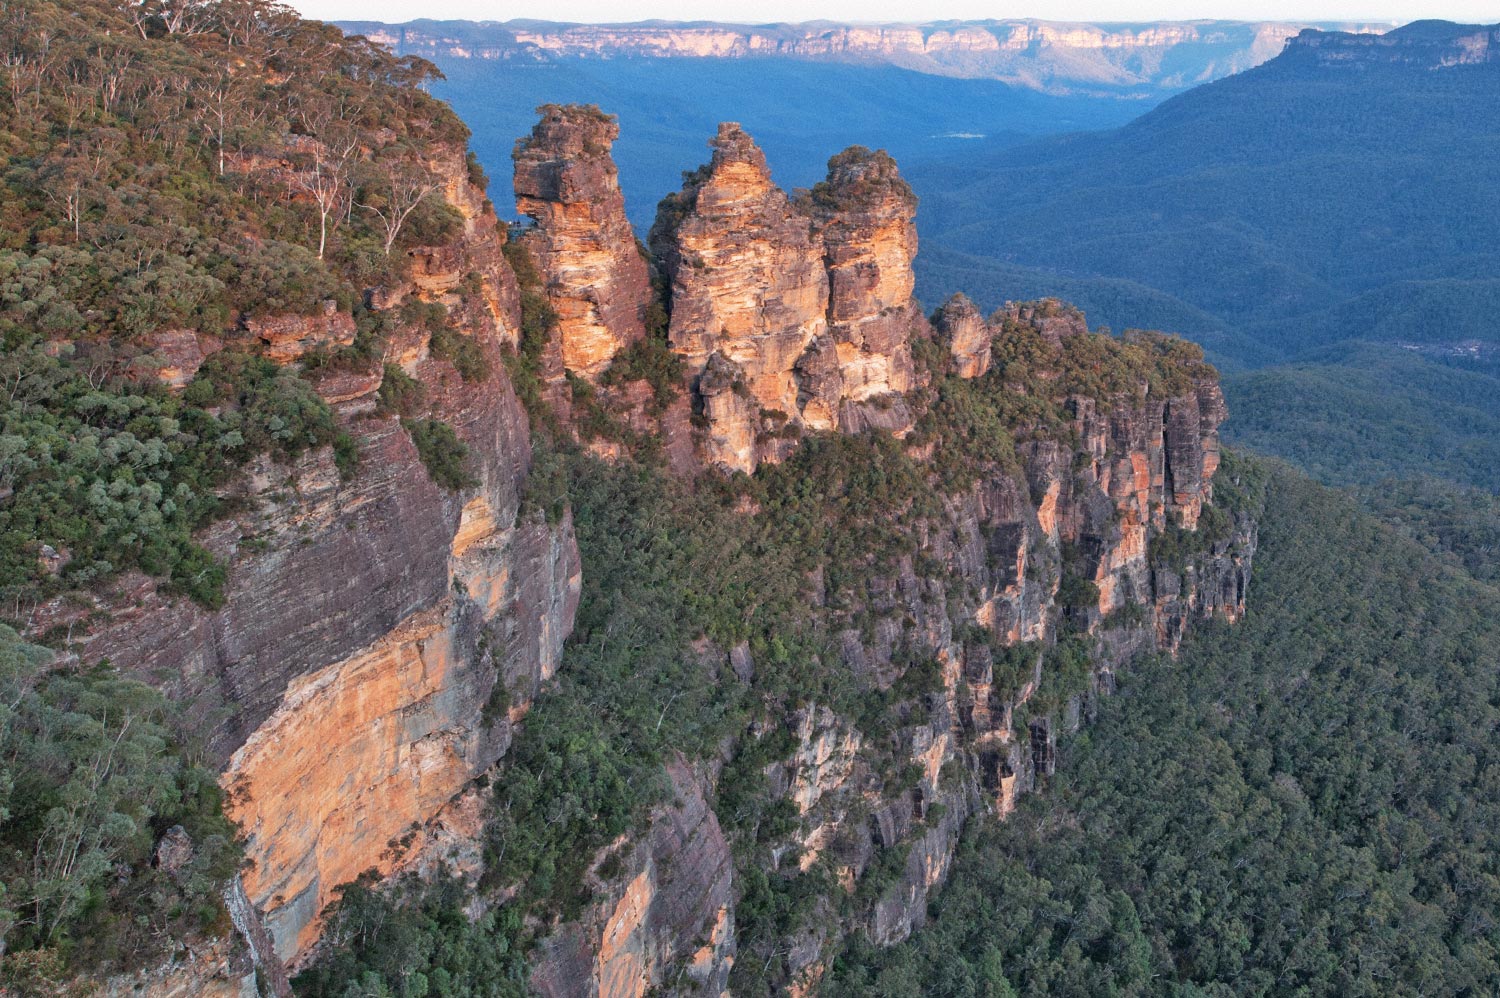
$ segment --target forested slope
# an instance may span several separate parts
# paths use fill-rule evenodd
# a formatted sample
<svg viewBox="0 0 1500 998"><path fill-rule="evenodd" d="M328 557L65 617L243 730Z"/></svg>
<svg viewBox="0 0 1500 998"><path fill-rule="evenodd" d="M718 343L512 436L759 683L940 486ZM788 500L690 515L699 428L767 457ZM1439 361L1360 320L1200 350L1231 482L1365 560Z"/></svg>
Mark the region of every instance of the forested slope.
<svg viewBox="0 0 1500 998"><path fill-rule="evenodd" d="M1095 726L1065 748L1052 795L1030 799L1009 822L970 835L955 878L933 907L934 922L910 943L886 954L851 947L840 964L835 994L1052 995L1488 995L1500 988L1497 794L1500 790L1500 592L1438 561L1357 510L1352 500L1275 465L1269 471L1251 607L1241 628L1208 627L1185 644L1179 661L1159 659L1127 676Z"/></svg>

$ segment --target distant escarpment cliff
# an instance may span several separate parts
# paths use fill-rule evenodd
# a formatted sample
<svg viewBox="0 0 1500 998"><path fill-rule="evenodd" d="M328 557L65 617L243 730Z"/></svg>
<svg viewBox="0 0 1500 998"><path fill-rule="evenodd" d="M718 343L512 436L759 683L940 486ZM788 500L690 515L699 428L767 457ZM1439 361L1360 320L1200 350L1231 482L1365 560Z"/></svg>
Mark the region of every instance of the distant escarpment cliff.
<svg viewBox="0 0 1500 998"><path fill-rule="evenodd" d="M1382 64L1422 67L1433 69L1500 63L1500 25L1460 25L1444 21L1414 21L1384 34L1356 34L1339 31L1304 30L1287 43L1288 62L1306 59L1325 67L1348 66L1352 68Z"/></svg>
<svg viewBox="0 0 1500 998"><path fill-rule="evenodd" d="M479 22L417 20L403 24L351 21L341 25L399 51L434 59L543 60L558 58L709 58L732 59L783 58L894 66L922 73L963 78L994 79L1045 92L1110 94L1176 90L1250 68L1278 55L1286 41L1305 27L1354 31L1385 30L1389 25L1208 21L1101 24L1016 20L951 21L915 24L846 24L829 22L759 25L655 22L603 25L557 24L537 21Z"/></svg>
<svg viewBox="0 0 1500 998"><path fill-rule="evenodd" d="M39 737L128 743L129 792L83 748L37 754L23 808L2 827L13 856L64 833L89 862L8 872L6 980L59 989L82 974L116 995L416 993L446 985L561 996L810 992L851 932L890 944L922 921L968 821L1001 818L1053 774L1055 746L1136 654L1172 654L1195 619L1244 613L1258 513L1217 443L1225 404L1198 349L1164 334L1089 332L1081 313L1055 300L1010 304L987 317L959 295L928 316L912 296L916 201L890 156L855 146L831 158L826 180L805 191L780 191L750 135L726 122L642 244L629 227L610 152L618 125L595 107L549 106L515 151L514 193L527 226L500 226L460 124L419 89L430 69L267 6L205 5L191 26L98 4L81 21L49 5L13 39L22 82L4 108L7 133L37 167L11 170L0 321L7 345L0 511L10 629L0 631L12 759ZM59 23L78 58L51 60ZM155 85L166 65L186 75L184 87Z"/></svg>

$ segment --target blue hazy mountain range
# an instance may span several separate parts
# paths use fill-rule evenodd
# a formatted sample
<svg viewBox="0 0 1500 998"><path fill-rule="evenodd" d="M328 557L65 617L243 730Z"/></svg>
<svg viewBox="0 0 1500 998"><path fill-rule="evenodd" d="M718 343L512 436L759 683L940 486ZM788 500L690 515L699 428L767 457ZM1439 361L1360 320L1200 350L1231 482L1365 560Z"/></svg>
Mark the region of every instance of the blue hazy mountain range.
<svg viewBox="0 0 1500 998"><path fill-rule="evenodd" d="M1288 24L1208 21L1129 24L1058 24L1028 20L856 26L827 23L752 25L658 22L629 25L571 25L534 21L484 22L419 20L403 24L343 21L343 28L436 63L448 77L434 88L474 129L473 146L494 177L509 178L511 144L534 124L534 107L545 102L592 102L620 118L621 134L615 152L631 219L640 229L649 227L659 199L679 186L681 174L706 159L705 143L721 120L739 120L765 149L780 184L805 187L823 178L827 157L852 143L890 150L906 170L931 161L966 157L977 144L992 150L1042 136L1117 127L1185 88L1244 69L1274 56L1295 27ZM503 215L507 198L496 198Z"/></svg>

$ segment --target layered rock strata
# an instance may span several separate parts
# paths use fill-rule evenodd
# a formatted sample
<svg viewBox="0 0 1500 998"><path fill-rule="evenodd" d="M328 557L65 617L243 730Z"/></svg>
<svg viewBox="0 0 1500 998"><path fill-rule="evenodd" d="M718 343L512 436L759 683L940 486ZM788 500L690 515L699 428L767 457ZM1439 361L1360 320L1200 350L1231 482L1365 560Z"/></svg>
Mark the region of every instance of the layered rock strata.
<svg viewBox="0 0 1500 998"><path fill-rule="evenodd" d="M391 871L424 827L502 755L526 706L557 668L577 604L581 572L570 523L523 512L521 499L531 460L528 421L505 373L499 350L518 341L520 318L516 280L499 249L504 236L482 194L468 179L461 150L438 151L431 162L447 201L465 221L450 243L414 250L408 279L370 292L371 306L388 316L387 359L426 386L426 413L449 424L465 447L472 486L453 492L434 484L401 420L375 406L383 374L329 369L315 381L359 446L361 468L346 482L327 448L308 453L291 467L263 459L234 487L232 515L211 527L203 543L229 565L224 605L216 611L164 595L145 577L129 576L93 608L50 607L59 623L93 610L107 621L80 641L81 654L148 677L185 706L179 723L223 766L228 812L246 834L246 915L263 923L276 958L294 964L317 939L320 915L338 887L367 870ZM475 383L431 350L431 329L403 322L398 306L410 298L444 304L451 334L472 339L490 372ZM249 330L272 354L354 326L347 312L304 322L261 324Z"/></svg>
<svg viewBox="0 0 1500 998"><path fill-rule="evenodd" d="M531 134L516 145L514 183L518 211L536 221L523 238L539 269L546 275L546 297L556 315L562 367L574 374L595 380L621 350L644 336L644 315L651 296L648 269L625 213L617 169L609 152L620 131L613 118L592 107L547 105Z"/></svg>
<svg viewBox="0 0 1500 998"><path fill-rule="evenodd" d="M737 124L725 123L711 143L711 162L691 176L681 192L664 200L650 243L671 283L670 345L682 358L691 381L711 371L712 392L724 381L745 403L708 409L707 461L739 470L752 471L762 454L744 444L759 433L758 410L770 410L792 420L800 417L797 364L827 333L828 280L821 243L812 233L810 221L771 180L764 154Z"/></svg>
<svg viewBox="0 0 1500 998"><path fill-rule="evenodd" d="M910 340L926 321L913 297L914 277L912 266L917 250L915 219L917 200L889 155L855 146L830 159L828 178L810 192L809 201L822 238L829 281L828 325L837 361L838 387L836 417L821 425L805 404L802 410L808 428L855 431L869 427L902 432L912 424L903 396L916 385Z"/></svg>
<svg viewBox="0 0 1500 998"><path fill-rule="evenodd" d="M678 395L662 401L643 377L621 384L607 376L621 351L645 335L646 266L628 235L608 150L615 125L597 112L552 108L517 156L517 193L539 224L526 236L559 322L549 346L554 383L567 371L628 402L628 430L642 440L659 431L674 468L752 471L817 431L905 433L936 395L922 390L912 343L933 335L952 372L995 392L1043 392L1059 426L1016 428L1015 462L997 462L909 526L917 551L893 557L850 605L812 572L804 596L832 635L836 668L888 693L918 661L935 665L936 684L898 704L888 731L814 701L756 723L747 737L768 737L783 723L792 748L765 766L766 785L795 818L771 853L775 873L824 867L857 900L840 912L830 900L768 951L747 952L736 932L737 885L732 851L713 809L720 759L671 761L672 792L641 833L602 850L590 871L593 904L542 940L532 985L548 996L723 995L736 960L751 958L791 992L809 992L848 931L891 944L919 926L973 814L1004 815L1054 771L1058 736L1076 726L1134 653L1175 648L1194 617L1242 613L1255 541L1254 521L1213 510L1221 530L1172 559L1152 555L1155 539L1208 522L1224 404L1211 371L1186 364L1169 386L1054 393L1056 370L1010 386L999 371L1017 334L1059 357L1094 346L1081 313L1053 301L1012 305L988 321L964 298L947 302L930 328L911 298L915 200L886 155L855 148L832 159L828 181L793 199L773 185L762 153L737 125L720 127L711 161L665 202L651 242L671 290L667 343L686 372ZM109 620L84 641L86 655L153 678L186 706L181 720L223 767L230 811L248 837L239 911L253 945L293 964L308 954L335 888L368 870L427 869L424 842L479 868L480 777L501 759L528 706L560 667L581 584L570 520L523 509L531 430L500 357L520 342L521 291L500 250L503 234L453 149L432 160L465 226L450 243L413 250L408 278L370 292L368 305L390 321L386 359L427 386L429 414L449 424L469 450L472 485L451 492L433 483L402 421L375 404L383 372L328 369L315 382L359 442L362 470L345 482L326 448L287 466L262 461L230 497L236 510L203 539L230 567L224 608L212 611L168 597L137 576L92 608L50 607L54 624L97 610ZM410 299L445 305L450 334L471 338L492 373L469 382L397 308ZM243 331L285 361L347 338L352 317L335 313ZM1050 650L1065 633L1088 651L1088 687L1058 694ZM160 376L174 384L214 345L164 335ZM204 952L179 980L244 980L244 953ZM942 427L904 444L913 459L933 462L970 441L941 439ZM723 652L729 673L751 683L756 664L746 646Z"/></svg>

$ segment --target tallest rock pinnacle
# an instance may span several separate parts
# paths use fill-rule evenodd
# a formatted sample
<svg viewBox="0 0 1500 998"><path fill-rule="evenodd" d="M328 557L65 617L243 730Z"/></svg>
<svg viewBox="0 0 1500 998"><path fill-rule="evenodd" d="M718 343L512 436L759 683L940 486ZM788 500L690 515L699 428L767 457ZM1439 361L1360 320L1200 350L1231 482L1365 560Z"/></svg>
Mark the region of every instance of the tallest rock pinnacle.
<svg viewBox="0 0 1500 998"><path fill-rule="evenodd" d="M589 105L547 105L539 109L542 116L531 134L516 144L514 184L518 211L534 219L537 227L526 236L526 244L547 282L548 302L557 315L563 367L590 380L602 373L620 350L644 336L643 316L651 294L648 270L628 221L610 148L620 131L614 118Z"/></svg>

